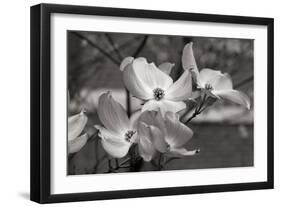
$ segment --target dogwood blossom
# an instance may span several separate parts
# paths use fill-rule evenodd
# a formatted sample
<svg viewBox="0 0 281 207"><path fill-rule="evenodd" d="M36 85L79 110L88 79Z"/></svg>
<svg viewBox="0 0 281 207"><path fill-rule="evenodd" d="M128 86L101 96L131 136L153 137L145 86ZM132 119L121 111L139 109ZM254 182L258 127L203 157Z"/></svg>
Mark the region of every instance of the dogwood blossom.
<svg viewBox="0 0 281 207"><path fill-rule="evenodd" d="M187 105L183 102L191 96L192 88L191 74L188 70L184 72L178 80L174 82L168 73L170 73L173 64L169 63L161 64L158 69L154 63L148 63L146 59L141 57L135 59L131 57L127 57L122 61L120 68L123 72L123 80L126 87L133 96L137 98L141 99L145 101L141 111L152 110L156 110L160 107L160 110L163 115L168 111L177 112L185 108Z"/></svg>
<svg viewBox="0 0 281 207"><path fill-rule="evenodd" d="M103 147L107 153L113 157L117 158L121 158L125 156L128 152L132 144L136 142L137 134L137 130L135 124L135 119L129 119L127 114L125 110L121 104L114 100L110 92L108 92L103 94L99 97L98 110L97 109L98 115L100 120L104 126L96 125L95 126L99 131L99 135L101 138L101 142Z"/></svg>
<svg viewBox="0 0 281 207"><path fill-rule="evenodd" d="M193 136L193 131L188 127L179 121L179 117L177 113L170 112L166 112L164 118L162 116L159 110L157 111L146 111L139 117L139 122L143 128L143 131L140 135L140 140L145 140L143 143L143 147L147 151L140 151L140 155L146 160L151 160L155 153L155 149L160 152L164 153L168 156L187 156L194 155L200 151L198 150L193 150L189 151L183 147ZM151 149L151 143L155 147Z"/></svg>
<svg viewBox="0 0 281 207"><path fill-rule="evenodd" d="M214 70L210 69L203 69L199 72L194 56L192 48L193 43L190 43L185 46L183 50L182 61L183 68L187 71L191 71L193 80L196 84L197 88L201 90L206 94L215 98L228 100L241 105L249 109L250 109L250 101L247 95L240 91L233 89L233 84L231 79L229 75L225 73L224 75L221 71Z"/></svg>
<svg viewBox="0 0 281 207"><path fill-rule="evenodd" d="M88 134L86 133L80 136L79 136L85 127L86 124L88 120L87 115L86 117L85 112L83 109L80 113L69 117L68 120L68 154L75 153L79 151L86 143L88 139Z"/></svg>

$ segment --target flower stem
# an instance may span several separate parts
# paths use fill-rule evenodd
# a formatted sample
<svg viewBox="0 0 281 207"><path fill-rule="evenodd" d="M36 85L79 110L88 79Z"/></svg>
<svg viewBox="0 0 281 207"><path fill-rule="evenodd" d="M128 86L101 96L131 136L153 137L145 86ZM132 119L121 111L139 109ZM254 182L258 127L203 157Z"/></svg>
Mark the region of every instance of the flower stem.
<svg viewBox="0 0 281 207"><path fill-rule="evenodd" d="M186 124L188 123L194 118L201 113L201 112L207 108L206 106L204 109L203 107L206 101L207 97L205 93L199 105L195 110L191 117L189 118L188 119L185 123ZM203 108L203 110L201 109Z"/></svg>
<svg viewBox="0 0 281 207"><path fill-rule="evenodd" d="M158 166L158 170L161 171L163 167L162 162L163 158L163 154L161 152L159 155Z"/></svg>
<svg viewBox="0 0 281 207"><path fill-rule="evenodd" d="M119 162L117 158L115 158L116 169L117 168L119 168Z"/></svg>
<svg viewBox="0 0 281 207"><path fill-rule="evenodd" d="M127 159L120 163L120 167L121 166L131 160L129 159L131 158L127 158Z"/></svg>
<svg viewBox="0 0 281 207"><path fill-rule="evenodd" d="M126 88L126 98L127 110L127 114L129 118L131 114L131 102L130 97L130 93Z"/></svg>
<svg viewBox="0 0 281 207"><path fill-rule="evenodd" d="M109 158L108 160L108 173L114 172L113 171L113 169L111 164L111 160Z"/></svg>
<svg viewBox="0 0 281 207"><path fill-rule="evenodd" d="M123 165L125 164L131 159L127 159L119 164L119 160L116 158L115 160L114 158L116 165L115 167L112 166L111 159L108 159L108 171L105 173L113 173L120 169L129 168L130 168L130 165Z"/></svg>
<svg viewBox="0 0 281 207"><path fill-rule="evenodd" d="M133 172L135 171L136 158L135 151L135 145L132 145L129 151L130 161L130 171Z"/></svg>

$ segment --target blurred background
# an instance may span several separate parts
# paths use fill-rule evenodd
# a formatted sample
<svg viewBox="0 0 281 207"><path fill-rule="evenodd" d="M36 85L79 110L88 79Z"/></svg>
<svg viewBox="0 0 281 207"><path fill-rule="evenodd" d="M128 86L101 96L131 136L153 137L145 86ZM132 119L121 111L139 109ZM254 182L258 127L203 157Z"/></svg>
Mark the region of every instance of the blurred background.
<svg viewBox="0 0 281 207"><path fill-rule="evenodd" d="M122 81L122 75L119 66L123 58L128 56L139 57L145 57L149 62L153 62L158 65L164 62L176 63L170 75L175 81L182 73L181 57L184 44L193 41L193 49L199 70L203 68L210 68L229 73L233 81L234 88L247 94L251 100L251 111L246 110L238 105L227 102L218 102L191 121L188 126L194 131L194 137L186 145L187 149L201 148L200 155L178 159L173 159L165 166L165 170L235 167L254 166L253 129L253 45L253 40L245 39L236 39L201 37L193 37L150 35L111 33L68 31L68 87L70 98L70 102L68 106L68 116L73 115L85 108L89 119L85 131L91 136L85 146L78 152L68 158L68 175L103 173L108 169L107 156L95 134L94 124L100 124L96 111L99 95L110 90L114 98L132 113L140 108L139 101L133 97L127 102L127 94ZM154 169L150 163L143 163L141 171L149 171Z"/></svg>

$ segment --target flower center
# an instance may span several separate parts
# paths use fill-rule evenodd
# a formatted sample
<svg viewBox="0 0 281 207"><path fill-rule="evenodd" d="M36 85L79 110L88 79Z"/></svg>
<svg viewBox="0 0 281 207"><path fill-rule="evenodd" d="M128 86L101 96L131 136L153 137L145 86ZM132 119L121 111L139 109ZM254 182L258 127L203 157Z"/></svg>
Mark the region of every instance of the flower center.
<svg viewBox="0 0 281 207"><path fill-rule="evenodd" d="M164 90L161 89L161 88L157 88L153 90L154 95L154 99L158 101L162 99L164 96L165 95Z"/></svg>
<svg viewBox="0 0 281 207"><path fill-rule="evenodd" d="M125 135L125 139L127 142L131 142L132 135L133 136L136 132L137 131L130 130L126 132Z"/></svg>
<svg viewBox="0 0 281 207"><path fill-rule="evenodd" d="M210 91L214 89L213 88L211 84L207 83L205 85L205 89Z"/></svg>

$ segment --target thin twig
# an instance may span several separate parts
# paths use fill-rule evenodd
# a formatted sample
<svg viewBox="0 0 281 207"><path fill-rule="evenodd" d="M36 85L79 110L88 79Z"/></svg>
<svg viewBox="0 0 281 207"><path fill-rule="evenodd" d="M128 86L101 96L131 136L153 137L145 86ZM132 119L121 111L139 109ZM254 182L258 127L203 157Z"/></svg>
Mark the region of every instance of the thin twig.
<svg viewBox="0 0 281 207"><path fill-rule="evenodd" d="M234 88L238 88L247 83L248 83L248 82L253 80L253 76L251 76L249 77L234 85Z"/></svg>
<svg viewBox="0 0 281 207"><path fill-rule="evenodd" d="M131 160L129 159L131 158L127 158L127 159L120 163L121 166Z"/></svg>
<svg viewBox="0 0 281 207"><path fill-rule="evenodd" d="M120 51L121 50L125 49L129 46L132 46L132 44L139 40L141 38L139 35L138 37L131 39L117 46L116 45L116 49ZM80 65L76 66L74 70L78 71L78 69L83 67L83 66L87 64L88 65L93 65L101 61L101 57L99 58L95 58L94 60L92 59L86 61ZM114 48L110 48L112 49L108 50L108 53L111 57L113 52L114 52Z"/></svg>
<svg viewBox="0 0 281 207"><path fill-rule="evenodd" d="M108 173L113 172L113 169L111 164L111 160L109 158L108 161Z"/></svg>
<svg viewBox="0 0 281 207"><path fill-rule="evenodd" d="M197 107L191 117L186 121L185 120L185 124L189 123L190 121L198 115L205 109L207 108L205 107L202 111L202 107L203 107L206 100L206 94L205 94L201 102L200 103L199 107Z"/></svg>
<svg viewBox="0 0 281 207"><path fill-rule="evenodd" d="M162 160L163 156L161 152L159 155L158 166L158 170L161 171L163 166L162 165Z"/></svg>
<svg viewBox="0 0 281 207"><path fill-rule="evenodd" d="M119 59L121 62L123 59L123 55L122 57L121 53L117 47L114 41L110 35L106 33L105 36L110 44L111 44L112 47Z"/></svg>
<svg viewBox="0 0 281 207"><path fill-rule="evenodd" d="M136 50L134 54L133 53L133 57L139 56L138 55L141 51L145 45L148 38L148 35L145 35L139 46Z"/></svg>
<svg viewBox="0 0 281 207"><path fill-rule="evenodd" d="M200 114L196 109L195 111L192 115L185 123L186 125L188 123L194 118L198 115Z"/></svg>
<svg viewBox="0 0 281 207"><path fill-rule="evenodd" d="M117 165L118 159L115 159L116 163L116 167L112 167L111 162L110 158L109 160L108 158L108 168L109 168L107 172L105 173L110 173L115 172L115 171L120 169L131 168L131 165L122 165L126 163L124 162L123 162L119 165L118 163Z"/></svg>
<svg viewBox="0 0 281 207"><path fill-rule="evenodd" d="M140 36L133 38L119 45L116 45L116 49L118 49L120 51L127 48L128 46L132 47L132 45L136 43L138 40L142 39L142 37ZM109 51L108 49L108 53L112 54L110 53L114 52L114 50L112 47Z"/></svg>
<svg viewBox="0 0 281 207"><path fill-rule="evenodd" d="M196 106L195 103L197 102L194 100L189 100L191 101L187 103L189 104L186 108L188 109L183 113L185 114L181 115L180 121L184 122L185 118ZM193 104L190 104L191 103Z"/></svg>
<svg viewBox="0 0 281 207"><path fill-rule="evenodd" d="M86 40L88 44L100 51L103 55L110 59L112 62L118 66L119 66L121 62L115 59L111 56L112 55L106 52L106 51L96 44L90 40L90 39L83 35L77 32L73 32L73 34L74 34L81 39Z"/></svg>

